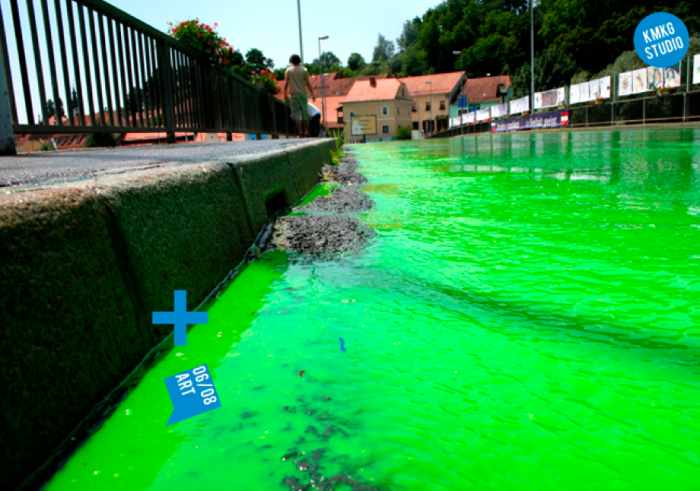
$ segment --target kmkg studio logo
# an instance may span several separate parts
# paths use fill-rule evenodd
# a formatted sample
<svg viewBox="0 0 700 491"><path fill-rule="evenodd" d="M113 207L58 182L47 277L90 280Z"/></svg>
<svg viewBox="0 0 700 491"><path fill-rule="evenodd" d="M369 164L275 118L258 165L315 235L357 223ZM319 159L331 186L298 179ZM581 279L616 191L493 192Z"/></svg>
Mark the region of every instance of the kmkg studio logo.
<svg viewBox="0 0 700 491"><path fill-rule="evenodd" d="M687 53L689 41L689 33L684 23L677 16L664 12L649 15L639 23L634 35L634 43L636 51L642 60L651 66L659 68L667 68L678 63Z"/></svg>

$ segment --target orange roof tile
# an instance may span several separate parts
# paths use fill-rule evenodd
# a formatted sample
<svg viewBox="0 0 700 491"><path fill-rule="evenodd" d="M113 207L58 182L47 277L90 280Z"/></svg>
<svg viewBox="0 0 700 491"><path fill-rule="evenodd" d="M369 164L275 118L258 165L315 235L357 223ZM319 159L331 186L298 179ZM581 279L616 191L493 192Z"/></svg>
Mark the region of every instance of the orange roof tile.
<svg viewBox="0 0 700 491"><path fill-rule="evenodd" d="M345 98L345 103L360 102L377 101L392 100L397 98L400 86L405 85L398 79L393 78L391 79L382 79L376 80L373 87L370 80L356 81L352 88Z"/></svg>
<svg viewBox="0 0 700 491"><path fill-rule="evenodd" d="M413 95L418 91L417 95L422 95L431 93L431 85L432 87L432 94L449 94L457 87L464 74L462 71L446 73L409 77L402 78L401 81L405 83L411 95ZM430 83L425 83L429 81Z"/></svg>
<svg viewBox="0 0 700 491"><path fill-rule="evenodd" d="M501 98L497 95L498 84L505 84L507 90L511 84L510 76L509 75L499 76L475 78L470 78L461 93L467 95L468 103L495 102L500 102Z"/></svg>

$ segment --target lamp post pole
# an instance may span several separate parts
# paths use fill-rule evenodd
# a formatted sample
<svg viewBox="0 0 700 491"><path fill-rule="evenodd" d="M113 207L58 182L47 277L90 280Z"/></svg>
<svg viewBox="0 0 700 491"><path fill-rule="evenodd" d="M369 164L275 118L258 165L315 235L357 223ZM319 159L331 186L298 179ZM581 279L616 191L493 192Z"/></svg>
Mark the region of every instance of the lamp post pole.
<svg viewBox="0 0 700 491"><path fill-rule="evenodd" d="M431 125L430 124L431 135L433 132L433 119L432 100L432 81L426 81L425 83L430 85L430 117Z"/></svg>
<svg viewBox="0 0 700 491"><path fill-rule="evenodd" d="M302 34L302 28L301 13L300 0L297 0L298 8L298 17L299 29L300 51L301 64L303 67L304 63L303 47Z"/></svg>
<svg viewBox="0 0 700 491"><path fill-rule="evenodd" d="M535 96L534 81L534 11L533 13L534 0L530 0L531 26L531 108L531 112L534 113L534 100Z"/></svg>
<svg viewBox="0 0 700 491"><path fill-rule="evenodd" d="M462 51L453 51L453 55L459 55L460 57L460 61L461 71L463 72L463 76L466 78L464 71L463 59L463 55ZM463 110L460 106L458 112L460 120L460 125L462 128L462 136L464 133L464 124L462 120L462 116ZM460 96L462 91L460 89Z"/></svg>
<svg viewBox="0 0 700 491"><path fill-rule="evenodd" d="M323 36L318 38L319 50L319 62L320 68L321 86L322 108L323 121L326 123L326 116L325 95L324 81L323 70L322 56L321 45L321 41L329 38L329 36Z"/></svg>

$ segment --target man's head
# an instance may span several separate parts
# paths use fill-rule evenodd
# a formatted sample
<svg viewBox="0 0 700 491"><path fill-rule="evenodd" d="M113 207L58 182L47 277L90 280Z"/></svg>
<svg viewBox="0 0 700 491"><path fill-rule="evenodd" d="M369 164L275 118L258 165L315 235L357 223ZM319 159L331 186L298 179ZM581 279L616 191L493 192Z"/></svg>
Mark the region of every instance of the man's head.
<svg viewBox="0 0 700 491"><path fill-rule="evenodd" d="M289 60L290 62L291 63L296 66L301 64L301 59L299 55L294 54L294 55L291 56Z"/></svg>

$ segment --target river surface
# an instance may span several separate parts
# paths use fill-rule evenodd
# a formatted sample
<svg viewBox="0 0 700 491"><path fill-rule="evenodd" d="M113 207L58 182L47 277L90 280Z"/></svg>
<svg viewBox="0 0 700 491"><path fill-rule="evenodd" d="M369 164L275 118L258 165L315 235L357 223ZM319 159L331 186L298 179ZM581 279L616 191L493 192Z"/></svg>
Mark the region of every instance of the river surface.
<svg viewBox="0 0 700 491"><path fill-rule="evenodd" d="M118 408L50 481L47 490L190 490L281 491L323 476L322 486L335 476L333 489L442 490L700 490L700 130L635 131L521 134L359 145L353 149L369 182L363 189L376 203L375 209L357 216L378 234L366 250L338 261L295 262L284 252L267 253L247 266L213 303L206 305L210 323L189 329L186 345L164 351ZM167 427L172 407L163 379L206 363L212 373L222 407Z"/></svg>

